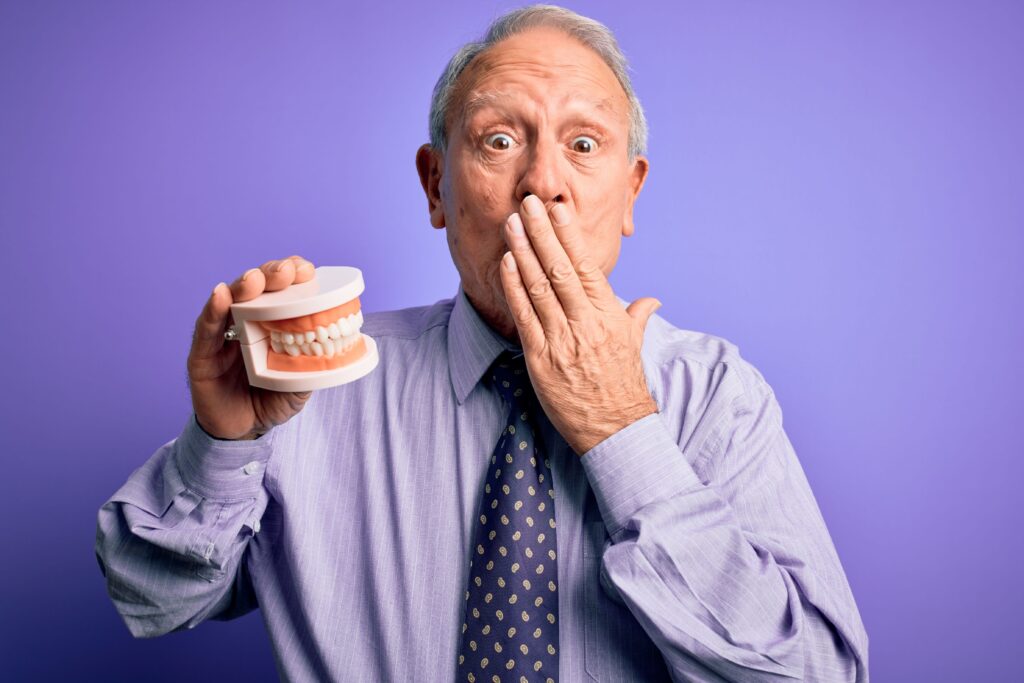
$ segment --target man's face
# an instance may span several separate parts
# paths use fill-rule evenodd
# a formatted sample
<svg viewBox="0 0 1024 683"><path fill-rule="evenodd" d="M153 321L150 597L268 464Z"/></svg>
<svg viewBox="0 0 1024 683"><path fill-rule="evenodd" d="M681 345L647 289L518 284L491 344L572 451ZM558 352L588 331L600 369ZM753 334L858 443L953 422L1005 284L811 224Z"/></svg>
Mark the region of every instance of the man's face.
<svg viewBox="0 0 1024 683"><path fill-rule="evenodd" d="M621 237L633 234L632 207L646 177L649 162L643 157L628 160L628 99L613 73L596 53L559 30L540 26L505 40L478 56L459 78L447 123L448 147L444 155L424 144L417 153L417 167L428 198L432 226L446 229L449 248L467 295L481 316L502 335L516 340L515 326L507 307L499 275L500 260L507 248L503 234L503 223L529 193L538 196L548 208L562 202L585 236L591 255L607 276L617 262Z"/></svg>

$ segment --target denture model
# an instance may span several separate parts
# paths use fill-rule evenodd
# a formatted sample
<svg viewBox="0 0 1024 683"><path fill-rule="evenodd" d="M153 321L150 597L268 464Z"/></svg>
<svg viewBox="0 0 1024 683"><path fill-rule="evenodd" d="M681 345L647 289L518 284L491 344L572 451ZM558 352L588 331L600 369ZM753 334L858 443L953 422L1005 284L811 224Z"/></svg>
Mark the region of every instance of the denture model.
<svg viewBox="0 0 1024 683"><path fill-rule="evenodd" d="M230 305L234 324L227 336L239 340L250 385L281 392L308 391L341 385L365 376L378 365L377 347L373 339L359 331L364 322L358 297L365 288L360 269L343 266L322 266L315 269L314 279L278 291L266 292L252 300Z"/></svg>

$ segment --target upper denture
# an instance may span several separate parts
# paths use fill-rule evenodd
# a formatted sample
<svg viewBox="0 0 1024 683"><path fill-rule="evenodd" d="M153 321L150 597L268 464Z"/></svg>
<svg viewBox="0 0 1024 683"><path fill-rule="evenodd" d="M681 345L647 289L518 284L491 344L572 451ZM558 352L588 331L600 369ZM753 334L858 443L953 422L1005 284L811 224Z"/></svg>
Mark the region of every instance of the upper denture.
<svg viewBox="0 0 1024 683"><path fill-rule="evenodd" d="M276 320L260 321L261 325L270 330L277 330L283 332L304 332L310 330L314 330L319 326L327 327L331 323L361 310L359 299L356 298L339 306L316 313L282 320Z"/></svg>

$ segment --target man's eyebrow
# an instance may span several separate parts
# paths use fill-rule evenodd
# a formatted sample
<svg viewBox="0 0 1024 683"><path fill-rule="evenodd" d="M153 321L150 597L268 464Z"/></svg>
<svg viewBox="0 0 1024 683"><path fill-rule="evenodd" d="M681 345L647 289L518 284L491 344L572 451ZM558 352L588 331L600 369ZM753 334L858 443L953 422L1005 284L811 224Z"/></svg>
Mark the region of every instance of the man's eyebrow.
<svg viewBox="0 0 1024 683"><path fill-rule="evenodd" d="M595 107L595 108L606 111L613 114L616 110L614 97L610 96L599 100L589 100Z"/></svg>
<svg viewBox="0 0 1024 683"><path fill-rule="evenodd" d="M490 91L491 92L475 93L468 96L463 106L463 114L465 118L469 118L477 111L484 108L498 104L502 100L511 100L515 99L509 93Z"/></svg>

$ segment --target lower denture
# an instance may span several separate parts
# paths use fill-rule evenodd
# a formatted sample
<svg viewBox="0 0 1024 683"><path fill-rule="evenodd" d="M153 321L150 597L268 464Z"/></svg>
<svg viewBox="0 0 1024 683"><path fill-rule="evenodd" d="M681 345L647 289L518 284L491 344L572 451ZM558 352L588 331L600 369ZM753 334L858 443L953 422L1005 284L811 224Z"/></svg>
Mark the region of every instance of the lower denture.
<svg viewBox="0 0 1024 683"><path fill-rule="evenodd" d="M278 353L268 348L267 369L295 372L310 372L334 369L353 362L362 356L366 350L365 343L361 335L348 349L341 352L336 352L333 357L321 356L291 356L286 353Z"/></svg>

